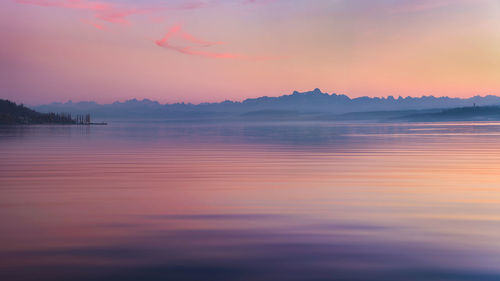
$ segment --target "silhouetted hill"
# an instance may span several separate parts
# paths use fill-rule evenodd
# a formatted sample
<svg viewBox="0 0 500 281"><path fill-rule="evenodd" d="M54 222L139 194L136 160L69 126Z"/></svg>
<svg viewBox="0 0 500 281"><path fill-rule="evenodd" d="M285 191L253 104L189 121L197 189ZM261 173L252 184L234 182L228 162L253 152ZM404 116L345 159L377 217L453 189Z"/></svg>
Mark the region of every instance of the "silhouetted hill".
<svg viewBox="0 0 500 281"><path fill-rule="evenodd" d="M10 101L0 99L0 124L4 125L19 124L75 124L75 121L71 119L71 116L67 115L58 114L50 113L40 113L26 107L22 105L18 105Z"/></svg>
<svg viewBox="0 0 500 281"><path fill-rule="evenodd" d="M241 102L227 101L216 103L188 104L190 103L162 104L147 99L141 100L134 99L123 102L115 102L111 104L98 104L94 102L78 102L56 103L34 107L40 112L70 112L74 114L80 114L89 113L98 118L117 119L168 119L172 120L185 119L197 119L214 120L231 118L236 119L282 119L286 116L293 119L337 119L340 114L357 113L355 119L362 119L362 112L378 113L378 117L389 116L394 117L394 111L414 111L463 107L475 105L480 106L487 106L500 105L500 97L494 96L475 97L464 99L459 98L424 96L420 97L401 97L395 98L391 96L386 98L370 97L349 98L345 95L330 94L324 93L318 89L308 92L295 92L291 94L277 97L264 97L248 99ZM363 114L368 118L374 114ZM406 112L407 116L412 112Z"/></svg>

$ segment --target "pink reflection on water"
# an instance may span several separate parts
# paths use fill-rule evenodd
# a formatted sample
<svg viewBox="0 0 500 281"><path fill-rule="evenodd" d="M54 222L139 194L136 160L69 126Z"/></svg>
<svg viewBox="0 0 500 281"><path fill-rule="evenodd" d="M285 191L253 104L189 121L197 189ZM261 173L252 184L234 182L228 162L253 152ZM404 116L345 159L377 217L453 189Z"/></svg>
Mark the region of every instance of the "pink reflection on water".
<svg viewBox="0 0 500 281"><path fill-rule="evenodd" d="M269 127L179 128L160 125L144 129L112 126L108 128L42 127L3 131L1 138L0 202L2 227L0 245L7 268L50 266L148 266L160 264L165 267L180 263L188 266L199 263L221 266L240 259L245 266L252 265L267 273L265 263L255 261L273 254L278 272L289 267L279 262L291 253L296 263L311 254L311 268L305 265L299 269L318 273L352 269L354 273L360 270L421 271L464 269L474 272L498 272L500 246L498 242L500 189L498 182L500 153L497 124L479 129L466 124L461 127L444 126L444 131L422 125L367 127L340 127L321 125L313 131L309 128L281 127L278 135ZM433 134L423 135L427 129Z"/></svg>

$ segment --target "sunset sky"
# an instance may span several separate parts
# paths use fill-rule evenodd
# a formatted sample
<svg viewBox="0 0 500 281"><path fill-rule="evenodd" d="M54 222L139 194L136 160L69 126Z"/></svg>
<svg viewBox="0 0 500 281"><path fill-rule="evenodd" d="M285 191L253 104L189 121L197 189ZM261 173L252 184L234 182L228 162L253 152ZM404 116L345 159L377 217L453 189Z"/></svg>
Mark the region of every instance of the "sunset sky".
<svg viewBox="0 0 500 281"><path fill-rule="evenodd" d="M475 95L500 94L500 0L140 0L1 0L0 5L0 97L29 104L92 100L104 103L135 98L149 98L163 103L221 101L227 99L236 100L267 95L274 96L319 88L325 92L361 96L416 96L427 95L467 97Z"/></svg>

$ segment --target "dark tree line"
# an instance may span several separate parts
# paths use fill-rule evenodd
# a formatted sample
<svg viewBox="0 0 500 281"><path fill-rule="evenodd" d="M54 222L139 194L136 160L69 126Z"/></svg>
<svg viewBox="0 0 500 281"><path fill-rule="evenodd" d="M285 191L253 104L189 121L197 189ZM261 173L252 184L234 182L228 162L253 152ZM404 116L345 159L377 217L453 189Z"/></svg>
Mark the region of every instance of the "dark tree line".
<svg viewBox="0 0 500 281"><path fill-rule="evenodd" d="M76 121L72 119L71 115L66 113L42 113L38 112L26 107L22 104L18 105L16 103L6 100L0 99L0 124L76 124Z"/></svg>

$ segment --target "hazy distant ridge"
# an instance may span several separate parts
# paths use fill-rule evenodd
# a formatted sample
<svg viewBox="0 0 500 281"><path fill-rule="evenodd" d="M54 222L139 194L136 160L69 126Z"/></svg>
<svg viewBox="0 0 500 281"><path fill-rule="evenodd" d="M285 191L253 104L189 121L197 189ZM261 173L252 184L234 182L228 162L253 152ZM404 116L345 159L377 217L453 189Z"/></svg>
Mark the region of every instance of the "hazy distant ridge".
<svg viewBox="0 0 500 281"><path fill-rule="evenodd" d="M98 104L94 102L79 102L55 103L33 107L42 112L69 112L74 114L91 113L94 117L107 118L143 118L186 117L221 116L240 114L257 111L282 110L304 113L320 112L324 113L339 114L354 112L410 110L418 110L444 108L466 107L475 105L482 106L500 105L500 97L491 95L482 97L478 96L465 99L460 98L440 97L431 96L396 98L390 96L386 98L368 97L350 98L346 95L328 94L316 89L309 92L294 92L293 94L276 97L263 97L247 99L242 102L226 101L218 103L202 103L197 105L184 103L168 104L163 104L146 99L141 101L136 99L108 104Z"/></svg>

